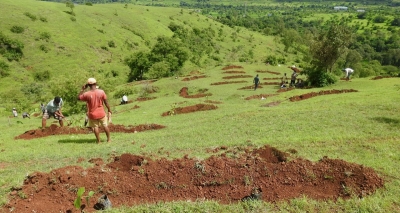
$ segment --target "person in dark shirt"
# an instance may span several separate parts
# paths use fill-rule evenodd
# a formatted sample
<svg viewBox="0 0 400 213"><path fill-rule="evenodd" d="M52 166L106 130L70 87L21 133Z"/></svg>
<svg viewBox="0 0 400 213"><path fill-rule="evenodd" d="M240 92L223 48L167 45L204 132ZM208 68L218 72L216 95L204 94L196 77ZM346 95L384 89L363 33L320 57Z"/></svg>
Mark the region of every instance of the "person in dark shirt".
<svg viewBox="0 0 400 213"><path fill-rule="evenodd" d="M254 79L253 81L254 85L254 90L256 90L258 86L259 82L259 79L258 74L257 74Z"/></svg>

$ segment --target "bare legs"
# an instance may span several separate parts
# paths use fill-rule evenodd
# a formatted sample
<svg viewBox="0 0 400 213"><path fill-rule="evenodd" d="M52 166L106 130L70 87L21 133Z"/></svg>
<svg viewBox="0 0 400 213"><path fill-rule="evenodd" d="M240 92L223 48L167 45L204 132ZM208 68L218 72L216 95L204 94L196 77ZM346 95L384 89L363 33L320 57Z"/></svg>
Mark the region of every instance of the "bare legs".
<svg viewBox="0 0 400 213"><path fill-rule="evenodd" d="M98 145L101 141L100 140L99 127L93 127L93 129ZM107 142L111 142L110 137L110 132L108 127L104 127L105 132L107 137Z"/></svg>

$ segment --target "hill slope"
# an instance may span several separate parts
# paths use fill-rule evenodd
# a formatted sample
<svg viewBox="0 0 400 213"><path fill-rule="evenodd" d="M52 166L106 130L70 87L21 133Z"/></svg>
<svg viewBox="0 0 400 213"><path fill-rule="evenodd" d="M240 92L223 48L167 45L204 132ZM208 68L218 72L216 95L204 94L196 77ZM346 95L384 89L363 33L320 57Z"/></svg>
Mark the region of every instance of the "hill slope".
<svg viewBox="0 0 400 213"><path fill-rule="evenodd" d="M23 57L18 61L8 61L0 56L0 61L5 62L9 67L10 76L1 78L0 82L3 86L0 92L2 103L2 111L9 111L12 106L28 109L33 102L46 101L55 95L51 88L61 84L67 80L76 85L81 85L87 77L93 76L102 82L103 89L112 90L115 86L126 82L130 68L123 63L124 59L136 51L149 50L155 43L158 36L162 35L170 37L174 33L167 27L171 22L183 26L189 30L194 28L203 29L208 28L218 32L218 36L213 41L217 47L213 55L208 55L203 58L201 64L195 65L189 62L185 64L183 72L193 70L200 66L210 66L237 61L245 54L248 62L260 62L270 52L274 51L276 47L271 37L266 37L259 34L238 28L233 29L212 20L193 11L174 8L137 6L120 4L97 4L93 6L75 5L73 10L62 3L23 0L19 1L3 0L0 4L0 30L7 38L23 42ZM23 33L14 33L10 31L14 27L24 28ZM21 90L22 86L26 88Z"/></svg>

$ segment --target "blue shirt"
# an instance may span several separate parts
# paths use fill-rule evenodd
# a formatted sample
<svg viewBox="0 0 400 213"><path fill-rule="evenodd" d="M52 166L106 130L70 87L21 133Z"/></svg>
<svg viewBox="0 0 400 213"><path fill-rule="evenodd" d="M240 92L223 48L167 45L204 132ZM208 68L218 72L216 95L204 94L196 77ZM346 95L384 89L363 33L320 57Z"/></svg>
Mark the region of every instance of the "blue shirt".
<svg viewBox="0 0 400 213"><path fill-rule="evenodd" d="M46 109L48 113L54 113L59 110L60 110L63 104L63 100L61 98L60 101L59 105L54 104L54 99L52 100L46 105L45 109Z"/></svg>

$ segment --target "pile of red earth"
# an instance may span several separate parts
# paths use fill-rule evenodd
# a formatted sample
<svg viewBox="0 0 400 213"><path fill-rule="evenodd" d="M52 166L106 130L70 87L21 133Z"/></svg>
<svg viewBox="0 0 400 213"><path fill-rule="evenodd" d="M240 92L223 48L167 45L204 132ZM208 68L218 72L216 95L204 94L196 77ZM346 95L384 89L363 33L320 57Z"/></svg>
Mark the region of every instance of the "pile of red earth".
<svg viewBox="0 0 400 213"><path fill-rule="evenodd" d="M140 97L136 98L136 101L144 101L156 99L156 97Z"/></svg>
<svg viewBox="0 0 400 213"><path fill-rule="evenodd" d="M209 90L207 89L205 89L201 92L196 94L190 95L188 93L188 87L184 87L180 90L179 94L181 97L188 98L199 98L213 95L210 93L203 93Z"/></svg>
<svg viewBox="0 0 400 213"><path fill-rule="evenodd" d="M78 166L72 166L56 169L48 173L37 172L27 175L22 186L13 188L9 196L10 202L2 207L0 211L5 212L31 213L36 212L81 212L73 206L78 187L86 187L85 197L90 190L95 192L88 205L82 197L82 207L85 212L94 212L100 196L107 195L113 207L130 206L150 203L178 201L215 200L223 204L239 202L246 200L260 200L268 202L276 202L305 196L312 199L321 200L336 200L340 198L346 199L352 196L363 197L368 196L384 185L384 180L371 168L337 159L330 159L326 157L317 162L313 162L300 158L289 161L286 158L288 154L268 146L257 149L246 147L231 148L223 147L224 152L204 160L193 159L186 156L180 159L169 160L164 158L154 160L147 157L128 154L110 157L108 164L104 163L102 159L92 159L88 161L93 163L93 167L84 169ZM236 158L228 158L229 154L234 154Z"/></svg>
<svg viewBox="0 0 400 213"><path fill-rule="evenodd" d="M260 99L269 97L273 96L277 96L279 94L258 94L260 95L256 95L250 96L244 99L247 100L256 99Z"/></svg>
<svg viewBox="0 0 400 213"><path fill-rule="evenodd" d="M227 84L242 83L247 83L247 81L224 81L226 82L221 82L211 83L211 85L220 85Z"/></svg>
<svg viewBox="0 0 400 213"><path fill-rule="evenodd" d="M194 80L202 78L206 78L206 75L200 75L202 76L198 76L186 77L181 80L183 81L187 81Z"/></svg>
<svg viewBox="0 0 400 213"><path fill-rule="evenodd" d="M247 86L239 88L238 90L252 89L254 89L254 85L250 85L252 86ZM264 88L262 86L258 86L257 88Z"/></svg>
<svg viewBox="0 0 400 213"><path fill-rule="evenodd" d="M24 133L20 135L15 137L15 139L27 139L27 140L31 139L44 137L54 135L58 135L81 134L87 134L92 133L91 128L76 127L70 127L68 126L60 127L56 124L53 124L48 127L44 129L29 130ZM109 126L110 132L114 132L133 133L140 132L148 130L155 130L165 128L165 126L156 124L144 124L136 126L126 126L114 124L110 123ZM100 128L100 132L103 132L102 128Z"/></svg>
<svg viewBox="0 0 400 213"><path fill-rule="evenodd" d="M162 116L166 116L179 114L190 113L199 111L203 111L214 110L218 108L217 106L209 104L198 104L194 105L185 107L179 107L172 109L169 111L162 113Z"/></svg>
<svg viewBox="0 0 400 213"><path fill-rule="evenodd" d="M238 73L247 73L244 71L224 71L226 72L222 72L227 74Z"/></svg>
<svg viewBox="0 0 400 213"><path fill-rule="evenodd" d="M351 89L344 89L340 90L328 90L317 92L313 92L296 96L290 97L289 100L293 102L295 101L299 101L314 97L322 95L336 94L347 93L354 92L358 92L357 90Z"/></svg>
<svg viewBox="0 0 400 213"><path fill-rule="evenodd" d="M397 78L399 77L387 76L377 76L371 79L372 80L377 80L385 78Z"/></svg>
<svg viewBox="0 0 400 213"><path fill-rule="evenodd" d="M277 90L278 93L290 91L295 89L295 87L288 87L284 88L280 88L279 90Z"/></svg>
<svg viewBox="0 0 400 213"><path fill-rule="evenodd" d="M227 66L221 69L224 70L232 69L239 68L244 68L242 66L230 65L231 66Z"/></svg>
<svg viewBox="0 0 400 213"><path fill-rule="evenodd" d="M248 75L235 75L233 76L227 76L223 77L223 79L227 79L242 78L251 78L254 76Z"/></svg>
<svg viewBox="0 0 400 213"><path fill-rule="evenodd" d="M270 71L258 70L255 72L262 73L269 73L277 75L281 75L280 74L279 72Z"/></svg>

